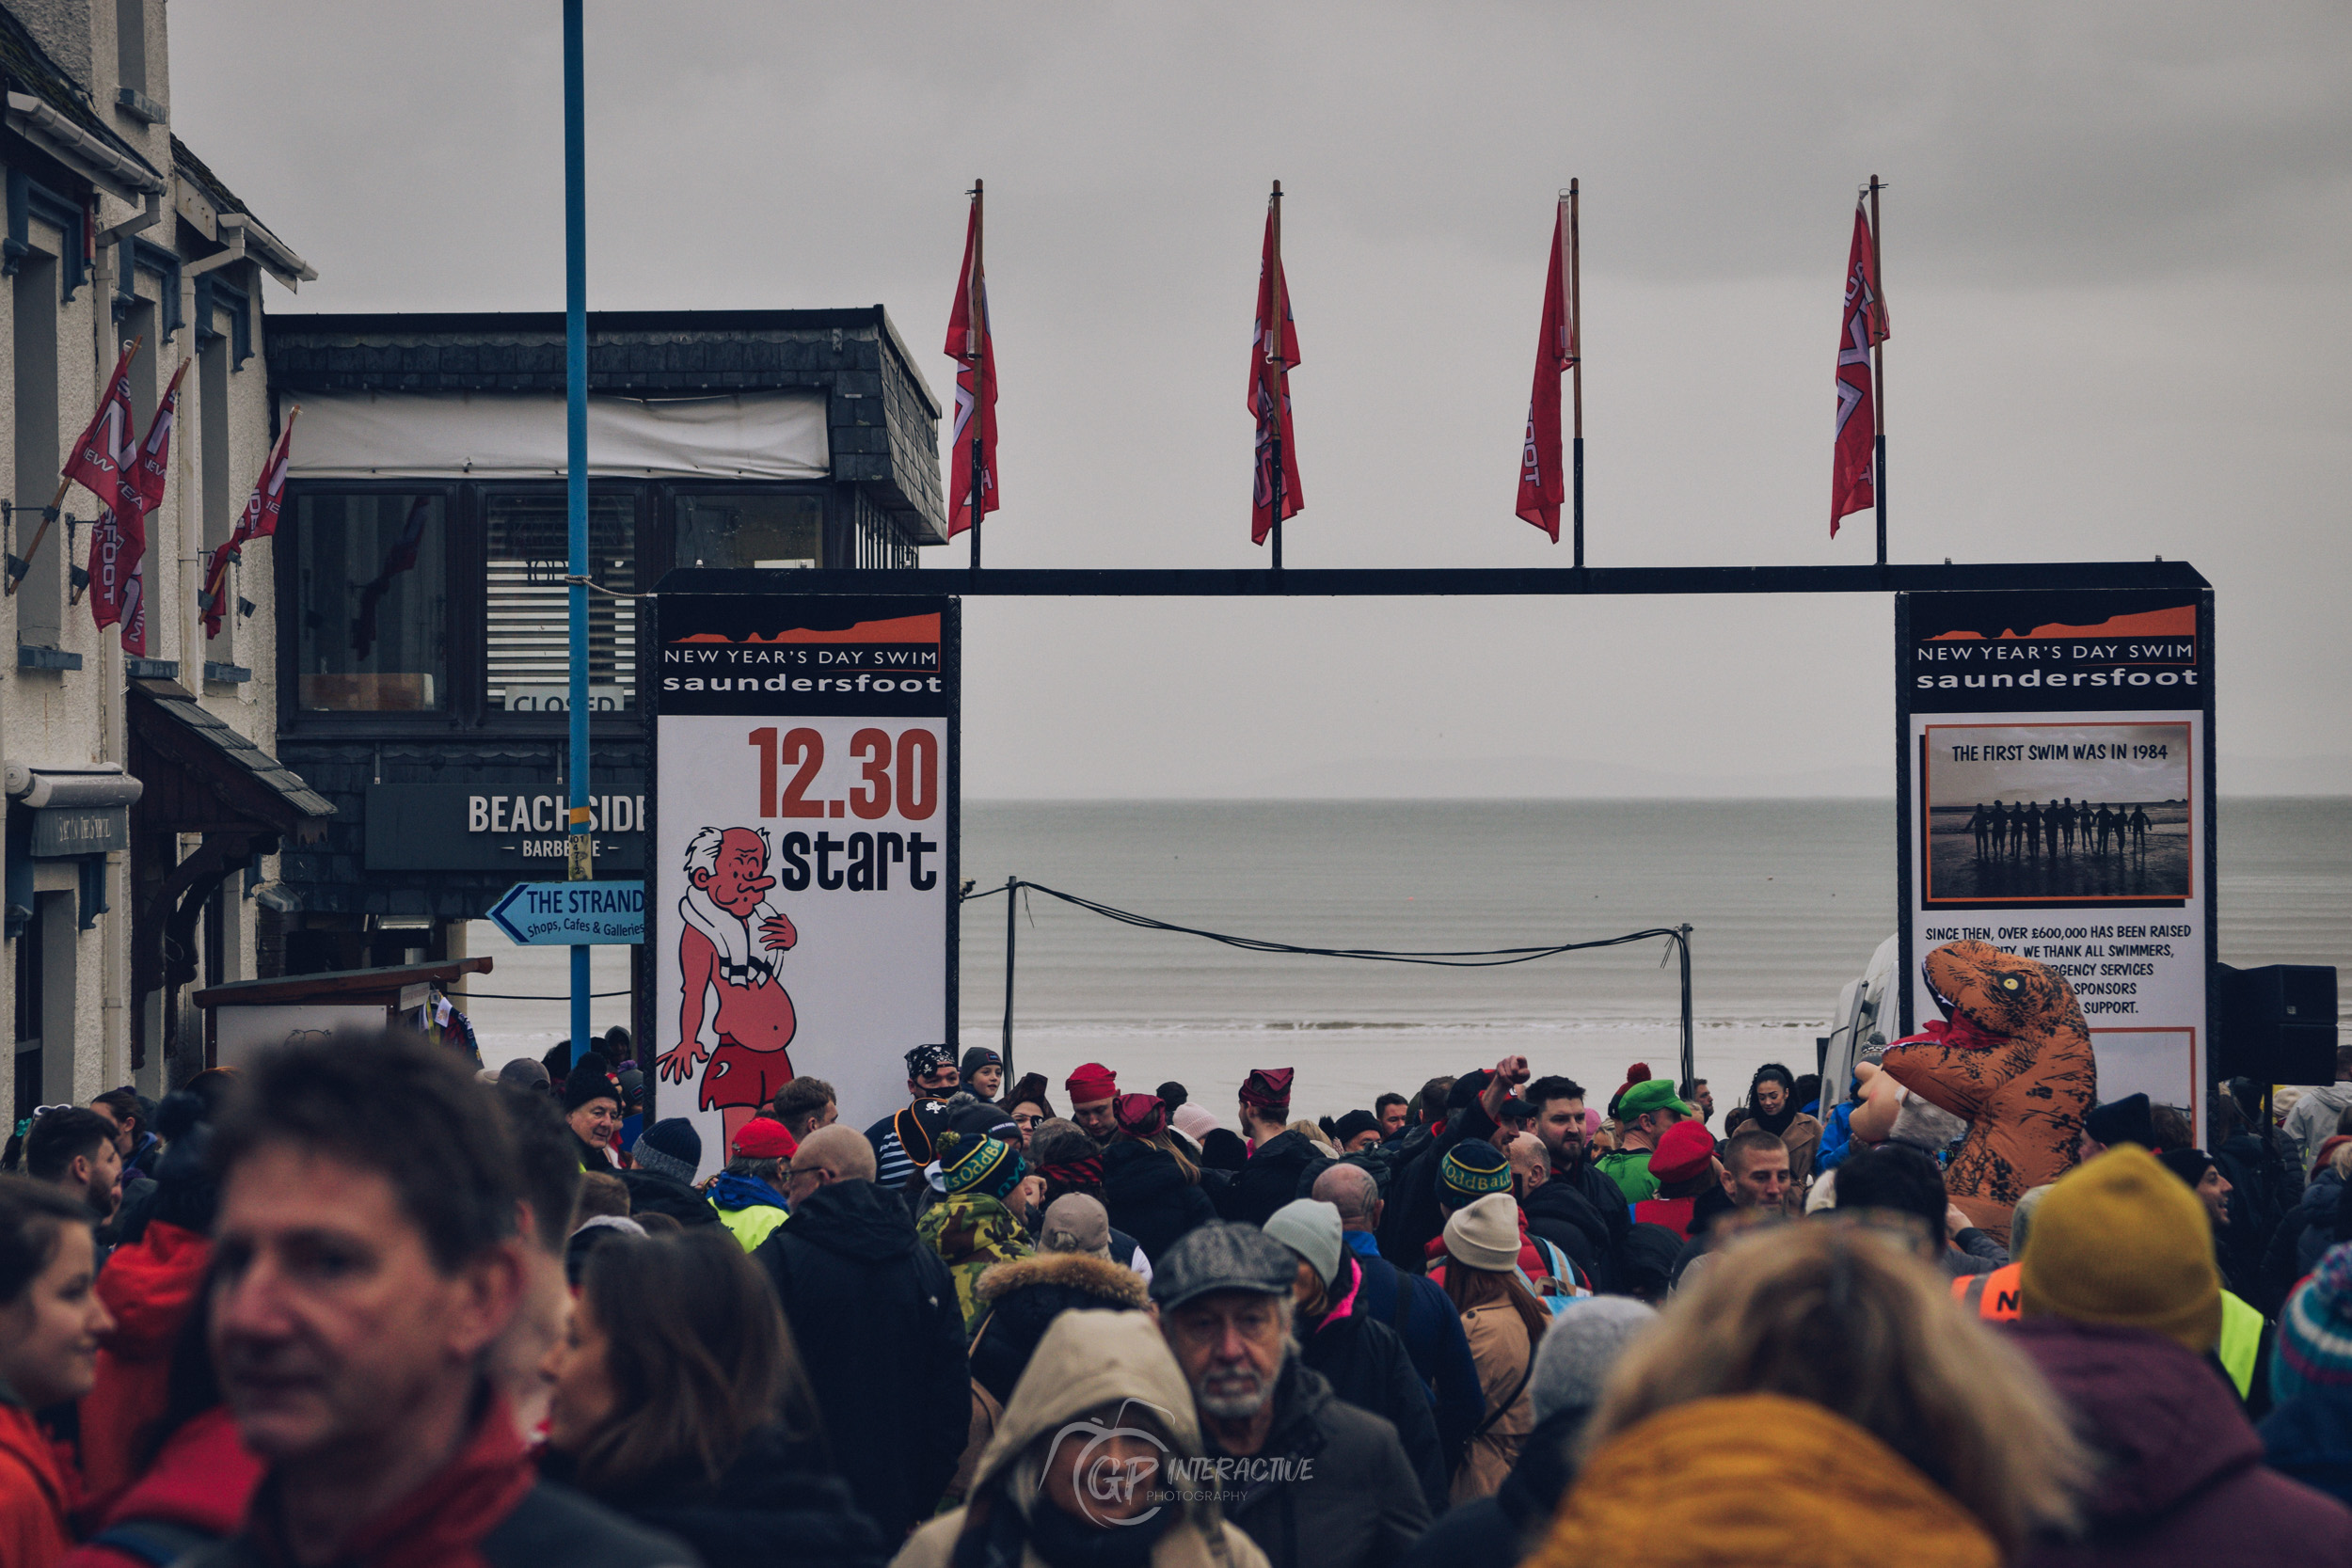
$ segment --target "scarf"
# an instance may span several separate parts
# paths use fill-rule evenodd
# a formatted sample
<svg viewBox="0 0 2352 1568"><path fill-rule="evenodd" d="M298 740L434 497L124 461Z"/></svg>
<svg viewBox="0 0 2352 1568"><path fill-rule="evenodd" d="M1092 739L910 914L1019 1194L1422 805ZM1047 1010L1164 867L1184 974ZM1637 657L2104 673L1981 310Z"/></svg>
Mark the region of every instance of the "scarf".
<svg viewBox="0 0 2352 1568"><path fill-rule="evenodd" d="M1783 1110L1769 1116L1750 1105L1749 1125L1759 1127L1777 1136L1784 1134L1799 1112L1792 1098L1784 1101Z"/></svg>
<svg viewBox="0 0 2352 1568"><path fill-rule="evenodd" d="M1091 1154L1077 1160L1040 1167L1036 1173L1044 1177L1051 1185L1057 1188L1092 1193L1099 1191L1103 1183L1103 1165L1100 1154Z"/></svg>
<svg viewBox="0 0 2352 1568"><path fill-rule="evenodd" d="M762 902L748 921L716 906L701 889L690 887L679 902L680 916L711 942L718 954L721 977L728 985L752 988L774 977L778 959L770 956L779 952L758 929L758 924L782 912L771 904Z"/></svg>
<svg viewBox="0 0 2352 1568"><path fill-rule="evenodd" d="M448 1465L378 1519L364 1526L344 1543L338 1560L379 1568L442 1568L477 1560L476 1545L512 1513L537 1481L503 1397L486 1399L471 1432ZM245 1533L255 1561L276 1568L294 1562L278 1528L278 1486L275 1475L265 1478L248 1508Z"/></svg>
<svg viewBox="0 0 2352 1568"><path fill-rule="evenodd" d="M1052 1568L1147 1568L1158 1542L1179 1517L1179 1506L1164 1505L1139 1523L1100 1527L1069 1515L1041 1497L1026 1517L1004 1494L1002 1481L989 1496L977 1500L967 1510L965 1527L953 1546L950 1568L1016 1568L1031 1549Z"/></svg>

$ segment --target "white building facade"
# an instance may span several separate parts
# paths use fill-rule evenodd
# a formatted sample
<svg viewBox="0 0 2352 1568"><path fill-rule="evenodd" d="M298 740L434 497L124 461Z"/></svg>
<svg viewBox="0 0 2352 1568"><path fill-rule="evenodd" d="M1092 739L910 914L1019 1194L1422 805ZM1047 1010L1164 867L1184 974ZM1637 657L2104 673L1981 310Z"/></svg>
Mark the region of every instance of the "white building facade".
<svg viewBox="0 0 2352 1568"><path fill-rule="evenodd" d="M249 545L227 579L227 613L211 632L199 606L205 555L230 536L278 433L262 345L264 277L288 289L315 275L173 134L166 0L10 0L0 8L0 164L8 181L0 331L0 464L6 464L6 547L15 590L0 602L16 657L0 663L0 778L6 779L5 962L0 962L0 1016L13 1021L16 1071L0 1084L11 1127L37 1103L81 1102L126 1082L154 1096L204 1065L190 988L259 974L258 940L281 846L315 836L333 809L269 756L278 725L271 541ZM148 623L145 657L125 653L117 627L98 628L82 580L99 502L77 483L47 516L67 449L89 420L124 343L135 339L130 401L143 439L176 370L186 361L164 499L150 519L142 573Z"/></svg>

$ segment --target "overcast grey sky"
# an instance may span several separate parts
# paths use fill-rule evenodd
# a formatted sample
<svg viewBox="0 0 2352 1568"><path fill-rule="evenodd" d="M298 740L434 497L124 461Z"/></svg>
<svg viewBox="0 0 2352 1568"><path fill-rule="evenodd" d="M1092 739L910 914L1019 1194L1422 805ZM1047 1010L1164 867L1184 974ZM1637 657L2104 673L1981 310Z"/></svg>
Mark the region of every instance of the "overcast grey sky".
<svg viewBox="0 0 2352 1568"><path fill-rule="evenodd" d="M1567 553L1511 515L1554 190L1583 181L1589 552L1595 565L1868 562L1869 518L1827 536L1839 287L1856 183L1883 177L1892 552L1898 561L2188 558L2218 588L2219 748L2227 759L2352 754L2346 480L2352 478L2352 11L2339 5L1753 5L780 4L592 0L587 9L592 309L886 305L943 395L951 365L940 355L972 175L986 176L1007 507L987 524L991 564L1249 565L1245 357L1266 181L1284 180L1286 251L1305 360L1293 381L1307 511L1285 529L1291 564L1566 564ZM1884 768L1891 751L1891 606L1863 598L1741 600L976 603L967 615L966 791L980 795L1225 793L1305 768L1547 756L1702 773ZM324 277L277 309L548 309L563 304L559 6L432 0L214 0L173 7L174 128Z"/></svg>

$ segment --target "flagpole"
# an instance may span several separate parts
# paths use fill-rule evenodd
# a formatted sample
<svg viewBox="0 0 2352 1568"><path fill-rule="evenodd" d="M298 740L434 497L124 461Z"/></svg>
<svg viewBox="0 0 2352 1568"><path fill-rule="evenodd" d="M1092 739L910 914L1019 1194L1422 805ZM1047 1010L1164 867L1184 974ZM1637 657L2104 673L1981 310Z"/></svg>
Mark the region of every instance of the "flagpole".
<svg viewBox="0 0 2352 1568"><path fill-rule="evenodd" d="M1266 395L1270 412L1272 469L1270 490L1272 502L1271 569L1278 572L1282 568L1282 526L1284 504L1284 461L1279 375L1262 367L1261 373L1267 385ZM1281 263L1280 242L1281 186L1279 179L1272 182L1270 199L1273 271L1268 291L1269 307L1264 338L1265 365L1280 364L1286 283Z"/></svg>
<svg viewBox="0 0 2352 1568"><path fill-rule="evenodd" d="M1572 178L1567 198L1568 297L1567 304L1570 341L1576 351L1571 360L1574 416L1573 437L1573 565L1581 569L1584 564L1584 446L1582 431L1580 261L1579 214L1579 181Z"/></svg>
<svg viewBox="0 0 2352 1568"><path fill-rule="evenodd" d="M22 559L27 570L55 520L59 515L72 482L71 475L61 476L59 484L51 503L43 511L41 523ZM13 571L0 576L5 578L5 584L0 586L0 597L12 597L18 590L22 575ZM135 338L124 353L124 357L134 356L145 340L142 334ZM113 384L110 374L108 388Z"/></svg>
<svg viewBox="0 0 2352 1568"><path fill-rule="evenodd" d="M1886 452L1883 410L1883 331L1884 285L1879 236L1880 221L1879 194L1883 184L1874 172L1869 182L1871 262L1876 296L1868 303L1872 317L1869 327L1872 343L1875 475L1874 485L1878 566L1887 565Z"/></svg>
<svg viewBox="0 0 2352 1568"><path fill-rule="evenodd" d="M973 404L970 419L971 437L967 505L969 510L971 537L970 566L974 571L981 567L981 525L984 514L985 454L982 419L985 405L986 356L984 350L982 232L983 225L983 181L977 176L972 190L972 261L967 281L967 320L966 347L972 368Z"/></svg>

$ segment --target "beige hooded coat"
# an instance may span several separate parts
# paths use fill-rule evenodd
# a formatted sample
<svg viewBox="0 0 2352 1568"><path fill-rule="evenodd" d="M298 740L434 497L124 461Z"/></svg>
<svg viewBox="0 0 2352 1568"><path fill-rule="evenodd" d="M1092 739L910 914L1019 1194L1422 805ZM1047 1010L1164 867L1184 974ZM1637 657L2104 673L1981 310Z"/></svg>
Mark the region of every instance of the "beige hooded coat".
<svg viewBox="0 0 2352 1568"><path fill-rule="evenodd" d="M1099 1413L1112 1425L1131 1424L1115 1418L1123 1404L1149 1415L1167 1433L1176 1453L1197 1458L1202 1450L1190 1388L1156 1326L1147 1315L1136 1312L1072 1311L1057 1319L1041 1340L981 1458L972 1494L978 1498L1001 1487L1001 1502L1023 1510L1050 1505L1033 1487L1014 1484L1014 1472L1034 1444ZM1160 1537L1152 1554L1152 1568L1267 1568L1264 1555L1246 1534L1219 1517L1213 1500L1178 1503L1186 1515ZM961 1507L919 1528L895 1560L891 1568L947 1568L968 1513ZM1033 1548L1024 1556L1024 1568L1045 1568Z"/></svg>

